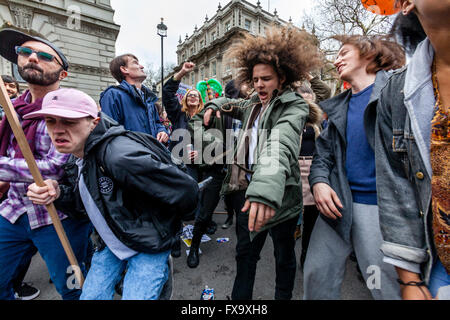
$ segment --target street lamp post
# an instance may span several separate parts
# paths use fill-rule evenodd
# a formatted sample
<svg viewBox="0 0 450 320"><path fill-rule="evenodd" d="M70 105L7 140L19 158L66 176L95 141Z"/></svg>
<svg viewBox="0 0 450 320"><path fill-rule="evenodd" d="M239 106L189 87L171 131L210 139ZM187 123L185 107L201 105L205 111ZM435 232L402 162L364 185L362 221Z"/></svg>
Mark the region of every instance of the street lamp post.
<svg viewBox="0 0 450 320"><path fill-rule="evenodd" d="M157 25L157 33L161 38L161 104L163 105L162 91L164 76L164 69L163 45L163 41L164 37L167 37L167 27L164 23L163 20L165 19L161 18L161 23Z"/></svg>

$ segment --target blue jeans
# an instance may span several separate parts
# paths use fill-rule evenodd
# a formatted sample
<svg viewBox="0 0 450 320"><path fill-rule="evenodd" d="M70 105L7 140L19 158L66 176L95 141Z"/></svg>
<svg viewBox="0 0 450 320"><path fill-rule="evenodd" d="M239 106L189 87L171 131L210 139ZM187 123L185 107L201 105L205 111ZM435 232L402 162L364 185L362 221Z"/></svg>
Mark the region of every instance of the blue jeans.
<svg viewBox="0 0 450 320"><path fill-rule="evenodd" d="M80 300L112 300L114 296L114 289L116 284L121 280L123 271L128 268L124 279L122 300L155 300L159 299L162 290L169 277L169 268L168 261L171 250L160 253L152 254L140 253L128 259L122 261L113 254L107 246L102 250L94 253L90 269L84 284Z"/></svg>
<svg viewBox="0 0 450 320"><path fill-rule="evenodd" d="M14 294L12 285L12 281L19 273L21 267L25 260L32 255L36 247L46 263L51 278L57 291L64 300L77 300L81 294L81 290L67 284L72 284L73 272L67 271L70 265L53 225L38 228L31 231L27 214L23 214L14 225L0 215L0 300L14 300ZM84 263L87 249L89 233L91 229L91 222L83 221L79 221L68 218L62 221L63 226L83 273L85 273L85 268Z"/></svg>
<svg viewBox="0 0 450 320"><path fill-rule="evenodd" d="M444 267L439 259L438 258L434 265L431 272L429 284L429 290L433 298L435 298L438 293L438 290L442 287L449 286L450 284L450 276L446 271Z"/></svg>

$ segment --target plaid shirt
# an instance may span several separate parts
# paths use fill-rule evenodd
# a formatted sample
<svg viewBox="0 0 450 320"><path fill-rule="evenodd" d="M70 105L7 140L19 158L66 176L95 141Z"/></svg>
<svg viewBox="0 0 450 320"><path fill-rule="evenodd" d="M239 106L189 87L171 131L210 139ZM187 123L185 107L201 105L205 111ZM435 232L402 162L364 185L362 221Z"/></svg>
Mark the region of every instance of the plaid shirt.
<svg viewBox="0 0 450 320"><path fill-rule="evenodd" d="M46 206L34 205L26 196L29 185L34 182L33 178L29 170L25 159L14 159L15 151L12 145L13 135L11 135L6 157L0 156L0 181L10 182L10 188L8 192L8 198L0 204L0 215L13 224L25 213L27 212L31 229L35 229L44 226L51 225L52 221L45 207ZM35 142L36 146L35 157L37 165L44 179L50 179L59 180L63 174L61 167L68 159L70 155L62 154L57 151L52 143L46 127L45 121L40 121L37 129ZM61 219L67 218L63 213L57 212Z"/></svg>

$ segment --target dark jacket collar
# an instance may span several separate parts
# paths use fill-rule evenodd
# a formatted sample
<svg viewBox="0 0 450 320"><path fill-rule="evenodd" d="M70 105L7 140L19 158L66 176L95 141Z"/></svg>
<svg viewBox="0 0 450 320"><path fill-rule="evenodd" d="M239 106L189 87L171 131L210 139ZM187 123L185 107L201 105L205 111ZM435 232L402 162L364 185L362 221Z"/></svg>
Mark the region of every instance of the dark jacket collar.
<svg viewBox="0 0 450 320"><path fill-rule="evenodd" d="M125 91L131 95L137 100L142 100L142 96L138 93L138 90L135 85L131 85L126 81L124 79L118 87L120 89L121 89ZM143 92L144 96L144 100L147 101L150 99L150 102L155 103L158 99L155 94L144 85L141 86L141 91Z"/></svg>
<svg viewBox="0 0 450 320"><path fill-rule="evenodd" d="M158 99L158 97L150 90L144 85L142 85L141 90L144 94L144 98L138 93L137 88L133 85L129 84L127 81L123 80L120 84L121 85L112 86L108 87L105 91L101 93L100 100L106 92L113 89L118 89L132 97L134 100L140 103L145 106L146 102L155 103Z"/></svg>

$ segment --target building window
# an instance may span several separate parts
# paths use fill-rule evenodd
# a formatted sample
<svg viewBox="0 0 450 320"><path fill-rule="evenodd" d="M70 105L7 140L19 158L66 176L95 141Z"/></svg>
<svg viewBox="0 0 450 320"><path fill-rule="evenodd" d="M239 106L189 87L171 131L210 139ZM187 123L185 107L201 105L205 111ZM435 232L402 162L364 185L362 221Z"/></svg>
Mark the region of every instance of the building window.
<svg viewBox="0 0 450 320"><path fill-rule="evenodd" d="M199 81L203 81L205 78L205 70L202 66L201 70L200 77L201 80Z"/></svg>
<svg viewBox="0 0 450 320"><path fill-rule="evenodd" d="M216 76L217 72L217 65L216 61L214 61L211 66L212 76Z"/></svg>
<svg viewBox="0 0 450 320"><path fill-rule="evenodd" d="M251 31L252 25L252 24L251 20L247 19L245 19L245 21L244 26L246 30Z"/></svg>
<svg viewBox="0 0 450 320"><path fill-rule="evenodd" d="M205 43L203 39L201 42L200 40L200 48L204 48L205 47Z"/></svg>
<svg viewBox="0 0 450 320"><path fill-rule="evenodd" d="M229 31L231 28L231 22L229 21L228 20L225 24L225 32Z"/></svg>
<svg viewBox="0 0 450 320"><path fill-rule="evenodd" d="M191 56L193 56L195 52L195 50L193 46L191 49Z"/></svg>
<svg viewBox="0 0 450 320"><path fill-rule="evenodd" d="M211 40L212 42L216 40L217 37L216 34L217 36L216 32L212 32L211 35Z"/></svg>

